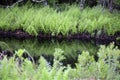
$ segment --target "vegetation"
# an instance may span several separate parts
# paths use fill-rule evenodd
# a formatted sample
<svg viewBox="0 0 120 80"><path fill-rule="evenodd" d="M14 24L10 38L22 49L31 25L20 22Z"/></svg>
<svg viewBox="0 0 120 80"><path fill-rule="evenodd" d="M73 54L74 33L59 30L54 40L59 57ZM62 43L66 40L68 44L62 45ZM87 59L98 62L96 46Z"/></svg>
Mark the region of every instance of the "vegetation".
<svg viewBox="0 0 120 80"><path fill-rule="evenodd" d="M51 42L45 42L39 43L35 40L28 41L28 40L20 42L21 41L13 40L3 40L4 42L0 41L0 80L92 80L120 80L120 49L117 48L119 47L115 47L113 43L107 46L104 45L100 46L96 46L93 44L86 42L85 43L75 40L77 41L71 41L69 42L63 41L60 43L56 42L52 39ZM2 0L0 3L2 7L7 7L5 8L0 8L0 31L6 33L6 31L18 31L14 34L22 34L21 30L22 30L32 35L37 37L43 33L53 35L51 36L59 37L63 36L64 37L68 37L75 34L83 33L87 33L95 36L96 38L102 34L103 35L113 35L116 39L116 44L120 45L119 41L120 41L119 37L120 27L120 12L116 10L115 10L111 13L110 14L109 10L97 5L98 1L99 0L86 0L85 4L86 8L80 10L80 5L82 8L84 4L81 3L79 6L75 4L74 5L64 4L56 4L58 3L67 2L72 3L75 1L79 1L77 0L64 0L60 2L60 0L48 0L48 4L51 4L43 7L42 5L38 6L39 4L36 7L37 2L31 2L34 4L29 4L28 0L24 0L21 2L16 2L13 0ZM115 0L114 3L113 1L115 9L119 9L120 0ZM72 63L70 60L71 64L71 66L69 62L67 63L67 59L71 59L75 65L73 69ZM45 58L45 57L50 55L50 59L52 59L52 62L46 59ZM36 56L40 57L39 61L31 56ZM112 3L109 7L112 12ZM25 3L27 3L27 5L21 6ZM28 57L24 57L27 53ZM103 6L108 6L107 3ZM88 4L91 7L87 7ZM17 5L18 3L19 7L15 5ZM15 3L14 5L11 4ZM78 59L77 61L75 60Z"/></svg>
<svg viewBox="0 0 120 80"><path fill-rule="evenodd" d="M113 14L112 14L107 11L109 10L103 10L103 8L99 6L98 6L91 8L86 8L82 11L80 11L79 7L75 5L70 5L72 6L69 6L62 11L60 11L60 8L54 9L48 6L44 7L33 7L29 6L17 7L17 6L13 8L5 8L7 9L0 8L0 29L7 31L10 30L22 29L32 35L33 35L37 36L39 32L50 33L54 35L59 35L57 34L61 33L65 36L69 34L81 33L85 32L94 33L95 30L100 31L101 31L103 28L105 33L109 35L113 35L115 32L120 30L120 14L117 12L115 10Z"/></svg>
<svg viewBox="0 0 120 80"><path fill-rule="evenodd" d="M120 0L115 0L115 4L116 4L120 5Z"/></svg>
<svg viewBox="0 0 120 80"><path fill-rule="evenodd" d="M63 50L57 48L55 49L54 58L54 62L52 66L41 56L41 57L39 60L39 64L36 65L32 62L27 59L21 57L21 54L23 54L24 50L20 49L17 51L16 51L14 56L8 59L7 57L4 57L3 60L0 60L0 79L3 80L27 80L25 79L30 80L77 80L81 79L81 80L85 79L87 80L91 79L96 80L100 79L101 80L119 80L120 78L120 74L119 76L120 70L119 71L120 67L119 60L120 51L118 48L113 46L113 44L111 44L111 45L107 47L105 46L101 46L101 47L97 53L99 57L98 61L95 61L93 57L93 56L90 55L89 52L85 51L84 50L80 56L79 54L78 63L76 63L76 68L72 68L68 65L69 66L63 66L61 62L60 61L66 58L62 55L64 51L61 51ZM22 60L22 62L20 65L19 60ZM18 56L16 59L15 55L19 55Z"/></svg>

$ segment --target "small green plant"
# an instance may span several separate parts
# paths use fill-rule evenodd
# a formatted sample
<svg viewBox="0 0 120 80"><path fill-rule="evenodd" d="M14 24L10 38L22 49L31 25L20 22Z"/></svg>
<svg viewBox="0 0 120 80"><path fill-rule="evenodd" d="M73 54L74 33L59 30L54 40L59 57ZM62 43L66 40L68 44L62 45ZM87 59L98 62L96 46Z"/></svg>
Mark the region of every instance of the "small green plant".
<svg viewBox="0 0 120 80"><path fill-rule="evenodd" d="M98 79L103 80L114 80L112 79L119 80L120 78L119 74L120 70L119 72L120 65L119 62L120 64L119 60L120 50L112 44L106 47L107 46L101 46L97 54L98 54L98 61L96 62L93 57L94 56L90 56L89 52L83 52L82 55L79 55L78 62L76 65L76 69L71 70L71 76L76 76L75 77L75 78L73 77L73 79L93 79L98 80Z"/></svg>
<svg viewBox="0 0 120 80"><path fill-rule="evenodd" d="M92 79L99 80L97 79L104 80L114 80L112 79L118 80L120 79L119 70L120 66L119 61L120 50L112 44L108 46L101 46L97 54L98 54L98 61L95 61L94 57L93 56L88 53L90 52L85 51L80 55L79 55L78 59L78 63L76 63L76 68L72 68L68 65L69 66L63 66L60 61L64 59L65 59L63 55L62 56L63 52L61 49L57 48L55 49L53 65L52 66L41 56L39 60L39 65L38 63L35 67L34 64L32 62L27 59L23 59L25 60L21 63L21 66L17 65L18 61L14 56L8 59L6 56L0 62L0 79L3 80L22 80L20 79L27 80L25 79L34 80L54 80L70 80L85 79L87 80ZM24 49L19 49L16 53L20 58L25 51Z"/></svg>

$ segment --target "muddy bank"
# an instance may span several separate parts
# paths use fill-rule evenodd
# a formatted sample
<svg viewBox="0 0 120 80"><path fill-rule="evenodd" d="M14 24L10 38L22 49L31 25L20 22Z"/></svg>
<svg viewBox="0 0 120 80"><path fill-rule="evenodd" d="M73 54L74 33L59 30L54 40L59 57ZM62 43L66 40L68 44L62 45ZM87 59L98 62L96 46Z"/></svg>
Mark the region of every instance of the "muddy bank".
<svg viewBox="0 0 120 80"><path fill-rule="evenodd" d="M0 38L9 38L22 39L30 39L31 37L31 39L35 37L36 36L33 36L20 29L20 30L11 31L11 30L6 31L2 30L0 30Z"/></svg>
<svg viewBox="0 0 120 80"><path fill-rule="evenodd" d="M91 33L83 32L85 33L70 34L66 36L63 36L60 32L58 35L54 35L53 37L52 33L47 33L39 32L38 36L31 35L21 29L13 31L9 30L9 31L0 30L0 38L13 38L22 40L27 39L31 39L38 38L39 40L43 39L41 40L46 39L55 39L60 40L69 39L67 40L73 39L88 40L92 40L104 43L114 42L113 41L115 42L119 40L120 35L120 31L116 32L114 35L110 35L110 36L104 33L98 35L97 36L95 31L94 35L89 34Z"/></svg>

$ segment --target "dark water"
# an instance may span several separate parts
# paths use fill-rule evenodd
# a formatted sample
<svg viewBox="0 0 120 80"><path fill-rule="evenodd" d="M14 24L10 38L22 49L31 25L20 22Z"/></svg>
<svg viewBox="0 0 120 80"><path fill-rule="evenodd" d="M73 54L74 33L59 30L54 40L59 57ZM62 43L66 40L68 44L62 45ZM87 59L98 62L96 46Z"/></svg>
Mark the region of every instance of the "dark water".
<svg viewBox="0 0 120 80"><path fill-rule="evenodd" d="M65 64L63 65L70 64L73 66L74 66L77 61L78 55L82 53L82 51L87 51L92 55L96 55L97 52L99 48L99 45L95 45L97 44L93 41L89 41L75 40L66 40L60 41L52 39L50 40L36 40L38 39L30 40L24 40L8 39L0 39L0 47L2 50L3 52L4 50L17 51L19 49L24 49L28 51L34 58L36 60L38 60L41 55L47 59L47 61L51 62L52 64L53 59L53 55L55 51L55 48L59 48L63 50L65 52L63 53L66 58L63 62Z"/></svg>
<svg viewBox="0 0 120 80"><path fill-rule="evenodd" d="M10 39L0 39L0 46L2 49L3 50L12 50L25 49L33 56L38 56L43 54L46 55L53 55L54 51L55 53L55 48L59 48L63 50L64 51L64 55L74 58L75 56L79 54L83 51L88 51L92 54L96 53L98 49L99 45L98 47L94 42L90 41L73 40L68 40L70 41L66 40L62 41L52 40L44 40L38 41L37 39L31 40L24 40L20 41L22 40Z"/></svg>

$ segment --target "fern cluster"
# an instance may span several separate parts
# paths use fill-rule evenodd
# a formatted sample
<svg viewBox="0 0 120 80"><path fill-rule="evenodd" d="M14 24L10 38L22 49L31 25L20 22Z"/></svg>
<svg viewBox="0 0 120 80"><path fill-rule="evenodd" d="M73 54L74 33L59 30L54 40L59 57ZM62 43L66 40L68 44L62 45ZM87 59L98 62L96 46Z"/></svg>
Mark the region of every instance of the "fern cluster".
<svg viewBox="0 0 120 80"><path fill-rule="evenodd" d="M88 80L93 79L98 80L119 80L120 78L120 74L119 76L120 69L119 71L120 65L118 59L119 59L120 51L118 48L113 46L113 44L111 44L111 45L107 47L105 46L101 46L101 47L97 53L99 57L98 61L95 61L93 57L93 56L90 55L89 52L85 51L84 50L80 56L79 54L78 63L76 63L76 68L71 68L70 65L66 66L63 66L61 62L61 60L65 59L66 58L62 55L64 51L58 48L55 49L54 57L54 61L52 67L41 55L41 58L39 60L39 64L36 65L32 63L32 62L27 59L21 57L20 55L23 54L24 50L20 49L17 51L16 51L15 55L19 55L18 56L20 60L21 58L22 62L20 65L18 59L14 58L16 57L14 56L9 59L6 58L8 57L4 57L3 60L0 61L0 79L3 80L39 80L81 80L85 79Z"/></svg>
<svg viewBox="0 0 120 80"><path fill-rule="evenodd" d="M65 36L69 34L70 31L71 33L72 34L86 32L88 32L92 34L95 30L99 31L102 29L104 29L107 34L112 35L117 31L120 31L120 14L117 12L112 13L114 14L109 13L108 10L105 10L98 6L96 7L91 8L87 8L82 11L80 11L79 6L74 5L68 6L67 9L66 9L62 11L57 11L60 9L54 9L48 6L44 7L33 7L29 6L17 7L4 9L0 8L0 29L7 31L7 30L11 30L22 29L32 35L38 36L39 32L49 33L57 35L57 34L61 33Z"/></svg>

